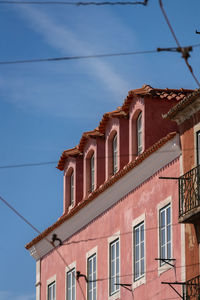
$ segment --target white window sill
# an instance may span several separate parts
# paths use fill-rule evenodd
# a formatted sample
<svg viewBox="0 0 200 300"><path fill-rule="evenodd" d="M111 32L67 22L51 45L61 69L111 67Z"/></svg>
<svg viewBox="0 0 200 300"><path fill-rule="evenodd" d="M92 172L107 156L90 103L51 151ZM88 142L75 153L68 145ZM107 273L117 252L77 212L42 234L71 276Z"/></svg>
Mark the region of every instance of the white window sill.
<svg viewBox="0 0 200 300"><path fill-rule="evenodd" d="M132 288L133 290L142 285L146 283L146 277L144 276L142 277L134 282L133 281Z"/></svg>
<svg viewBox="0 0 200 300"><path fill-rule="evenodd" d="M118 291L114 294L108 297L110 298L107 299L111 300L120 299L120 290Z"/></svg>
<svg viewBox="0 0 200 300"><path fill-rule="evenodd" d="M163 265L158 267L158 274L159 276L163 273L169 270L170 269L174 268L166 263L164 264Z"/></svg>

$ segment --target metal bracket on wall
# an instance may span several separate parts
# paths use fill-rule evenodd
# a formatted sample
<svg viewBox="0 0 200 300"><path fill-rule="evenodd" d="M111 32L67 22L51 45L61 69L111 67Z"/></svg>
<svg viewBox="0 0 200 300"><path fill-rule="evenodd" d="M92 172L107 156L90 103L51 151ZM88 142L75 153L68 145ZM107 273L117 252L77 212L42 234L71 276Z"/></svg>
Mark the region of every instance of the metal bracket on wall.
<svg viewBox="0 0 200 300"><path fill-rule="evenodd" d="M114 284L117 285L118 285L123 287L128 290L132 292L132 288L128 288L133 286L132 285L132 284L116 283Z"/></svg>
<svg viewBox="0 0 200 300"><path fill-rule="evenodd" d="M184 295L183 297L173 286L174 285L182 285L182 286L187 284L184 282L179 282L175 281L177 282L161 282L161 284L168 284L176 293L181 299L184 299Z"/></svg>
<svg viewBox="0 0 200 300"><path fill-rule="evenodd" d="M170 261L176 261L176 259L172 258L171 259L165 258L155 258L155 260L161 261L173 267L174 269L175 265L175 264L170 263Z"/></svg>

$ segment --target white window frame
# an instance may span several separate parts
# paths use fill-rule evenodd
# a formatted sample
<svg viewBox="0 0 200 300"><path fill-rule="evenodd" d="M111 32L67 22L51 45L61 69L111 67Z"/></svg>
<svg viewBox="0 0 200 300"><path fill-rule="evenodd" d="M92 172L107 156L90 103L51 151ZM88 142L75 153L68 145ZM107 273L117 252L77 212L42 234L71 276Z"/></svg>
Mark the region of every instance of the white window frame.
<svg viewBox="0 0 200 300"><path fill-rule="evenodd" d="M111 258L112 260L111 253L111 245L113 245L117 243L118 241L119 252L119 256L118 260L119 264L119 271L117 275L115 271L115 275L114 277L118 276L120 279L120 232L118 232L113 235L113 236L108 239L108 250L109 256L108 254L109 259L108 264L108 272L109 276L108 285L108 299L110 300L114 300L120 298L120 286L114 286L116 287L114 291L112 293L111 290ZM115 269L116 267L116 262L115 264ZM115 253L116 255L116 251L115 249Z"/></svg>
<svg viewBox="0 0 200 300"><path fill-rule="evenodd" d="M96 280L97 278L97 247L95 247L86 254L86 258L87 272L87 276L88 280ZM89 275L89 270L88 266L89 260L94 258L95 256L96 260L96 264L95 277L93 273L92 277L90 276ZM96 297L95 299L92 295L92 298L89 297L89 282L87 285L87 300L96 300L97 298L97 280L96 283L96 288L95 286L96 292ZM92 287L92 291L93 289L95 287ZM93 294L93 292L91 293Z"/></svg>
<svg viewBox="0 0 200 300"><path fill-rule="evenodd" d="M73 207L75 202L74 196L75 192L74 194L75 191L74 186L74 170L72 170L71 174L69 176L70 183L69 181L70 187L70 207Z"/></svg>
<svg viewBox="0 0 200 300"><path fill-rule="evenodd" d="M173 211L172 200L171 196L170 196L160 203L158 204L157 209L158 228L158 255L159 253L158 258L161 258L161 230L160 215L162 211L165 211L170 205L170 216L171 216L170 220L170 224L171 244L170 249L171 253L170 257L164 257L167 258L173 258L173 232L172 223L173 217L172 213ZM160 260L158 260L158 271L159 275L164 272L172 268L173 267L165 263ZM165 225L165 239L166 237L166 223ZM167 247L167 244L165 244L165 247Z"/></svg>
<svg viewBox="0 0 200 300"><path fill-rule="evenodd" d="M134 259L134 271L135 269L134 276L134 281L136 281L140 279L140 278L144 276L144 254L144 222L141 222L141 223L135 226L134 229L134 254L135 252ZM138 275L136 272L136 265L138 265ZM136 257L136 254L138 248L138 257ZM138 235L138 240L136 240L136 236ZM142 262L143 260L143 264Z"/></svg>
<svg viewBox="0 0 200 300"><path fill-rule="evenodd" d="M118 139L117 134L116 132L112 140L112 158L113 170L112 168L113 175L117 173L118 169Z"/></svg>
<svg viewBox="0 0 200 300"><path fill-rule="evenodd" d="M67 267L66 268L66 280L65 278L66 286L66 300L75 300L76 298L76 264L75 262L71 264ZM69 289L68 283L69 285L68 281L68 277L69 273L71 275L71 279L74 279L74 297L72 297L72 293L70 299L68 296L68 287ZM73 286L73 282L70 287L72 291Z"/></svg>
<svg viewBox="0 0 200 300"><path fill-rule="evenodd" d="M142 152L143 148L142 137L143 139L142 134L142 113L141 111L137 118L137 155L140 155Z"/></svg>
<svg viewBox="0 0 200 300"><path fill-rule="evenodd" d="M91 157L90 158L90 192L93 192L95 188L95 159L94 152L93 152Z"/></svg>
<svg viewBox="0 0 200 300"><path fill-rule="evenodd" d="M133 274L133 281L132 288L134 289L140 286L141 285L146 283L146 231L145 214L140 215L140 216L133 220L132 225L133 234L132 235L133 255L132 256L133 260L132 262ZM139 278L135 279L135 254L134 233L134 229L143 223L144 225L144 275Z"/></svg>
<svg viewBox="0 0 200 300"><path fill-rule="evenodd" d="M56 275L54 275L54 276L47 280L47 300L56 300ZM50 299L49 292L49 288L53 286L54 288L54 295L53 299L52 296Z"/></svg>

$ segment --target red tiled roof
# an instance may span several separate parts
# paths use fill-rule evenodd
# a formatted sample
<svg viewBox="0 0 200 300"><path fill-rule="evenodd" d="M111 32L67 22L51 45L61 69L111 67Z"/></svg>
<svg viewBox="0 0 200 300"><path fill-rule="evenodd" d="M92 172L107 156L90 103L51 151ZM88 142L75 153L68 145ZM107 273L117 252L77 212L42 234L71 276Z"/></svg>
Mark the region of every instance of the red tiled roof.
<svg viewBox="0 0 200 300"><path fill-rule="evenodd" d="M63 152L59 160L57 167L60 170L64 170L64 166L65 162L68 157L73 156L73 157L81 154L77 146L75 147L74 148L63 151Z"/></svg>
<svg viewBox="0 0 200 300"><path fill-rule="evenodd" d="M164 114L163 117L165 119L173 119L173 117L177 115L177 113L184 109L186 106L194 101L199 97L200 97L200 89L194 91L187 96L185 97L168 111L168 113Z"/></svg>
<svg viewBox="0 0 200 300"><path fill-rule="evenodd" d="M136 89L129 91L128 95L124 102L122 106L122 109L126 112L130 111L129 110L130 103L131 103L134 96L149 97L156 97L165 100L175 100L179 101L181 100L187 95L194 91L195 90L187 89L182 89L184 88L178 89L171 89L165 88L167 89L161 89L153 88L149 85L143 85L143 87L139 89Z"/></svg>
<svg viewBox="0 0 200 300"><path fill-rule="evenodd" d="M83 152L86 141L87 143L88 138L93 137L91 138L101 137L104 135L101 133L100 132L98 129L98 128L95 129L91 131L85 132L84 132L79 143L78 148L80 152Z"/></svg>
<svg viewBox="0 0 200 300"><path fill-rule="evenodd" d="M105 191L105 190L111 186L127 173L138 165L153 153L159 149L176 135L176 132L171 132L173 133L170 133L165 137L161 139L152 146L146 150L140 155L138 156L136 160L132 161L123 167L123 168L110 178L103 184L95 190L85 199L79 204L81 205L76 206L67 214L62 215L56 222L45 230L39 235L26 245L26 249L29 249L44 238L55 229L69 219L89 203L100 194ZM72 150L75 148L71 149Z"/></svg>
<svg viewBox="0 0 200 300"><path fill-rule="evenodd" d="M97 128L91 131L83 133L79 143L75 148L64 151L61 156L58 163L57 168L63 172L66 159L70 156L75 156L79 155L83 152L84 148L86 142L89 137L95 137L104 136L105 132L106 125L110 118L128 118L129 107L135 96L146 97L155 97L159 98L163 100L175 100L180 101L193 92L193 90L189 89L160 89L154 88L149 85L143 85L142 88L136 89L129 91L128 95L124 102L122 106L111 112L108 112L104 114Z"/></svg>
<svg viewBox="0 0 200 300"><path fill-rule="evenodd" d="M104 134L105 132L106 125L109 119L112 118L125 118L129 115L120 107L119 107L114 111L105 113L102 118L102 119L99 124L98 128L101 133Z"/></svg>

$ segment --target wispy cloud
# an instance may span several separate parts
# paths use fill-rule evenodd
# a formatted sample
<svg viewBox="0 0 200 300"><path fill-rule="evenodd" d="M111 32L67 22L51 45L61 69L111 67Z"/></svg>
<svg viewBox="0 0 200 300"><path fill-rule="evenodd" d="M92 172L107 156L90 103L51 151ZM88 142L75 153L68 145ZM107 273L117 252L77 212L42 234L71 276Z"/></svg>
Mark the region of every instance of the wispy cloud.
<svg viewBox="0 0 200 300"><path fill-rule="evenodd" d="M82 40L80 36L67 27L67 25L59 24L58 20L49 16L49 15L32 7L23 7L23 14L31 24L33 29L42 35L45 40L49 45L55 49L59 50L62 55L66 55L66 53L70 53L72 55L86 55L91 54L94 50L94 46ZM91 74L99 80L104 87L115 95L122 96L127 92L129 86L127 82L112 68L110 64L106 63L101 60L95 59L90 60L86 60L80 63L85 70L87 74ZM95 48L99 47L97 44Z"/></svg>
<svg viewBox="0 0 200 300"><path fill-rule="evenodd" d="M33 294L22 294L16 293L9 291L0 291L0 300L9 300L13 299L18 300L33 300L35 299L35 295Z"/></svg>

